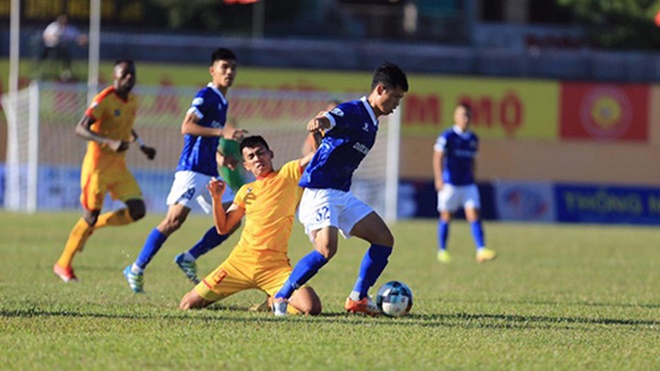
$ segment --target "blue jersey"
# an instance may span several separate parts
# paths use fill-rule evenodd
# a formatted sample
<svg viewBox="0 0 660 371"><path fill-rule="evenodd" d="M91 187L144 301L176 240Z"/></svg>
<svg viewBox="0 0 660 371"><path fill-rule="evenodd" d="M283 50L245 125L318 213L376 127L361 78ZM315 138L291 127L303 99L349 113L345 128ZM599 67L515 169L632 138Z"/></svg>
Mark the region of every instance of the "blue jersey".
<svg viewBox="0 0 660 371"><path fill-rule="evenodd" d="M219 137L205 137L186 134L184 137L184 144L176 171L187 170L211 176L218 176L218 172L216 158L216 153L219 141ZM194 113L199 119L198 125L213 128L223 128L226 122L228 103L226 99L221 92L210 83L209 85L198 92L193 100L190 109L187 111Z"/></svg>
<svg viewBox="0 0 660 371"><path fill-rule="evenodd" d="M473 171L474 165L474 159L478 150L478 137L470 131L462 132L454 126L440 134L437 139L434 146L434 151L444 152L443 169L442 176L443 182L457 186L470 185L475 183Z"/></svg>
<svg viewBox="0 0 660 371"><path fill-rule="evenodd" d="M358 100L342 103L324 116L330 120L332 127L325 134L317 151L306 168L299 183L300 186L308 188L329 188L344 191L349 191L353 173L375 143L379 123L372 109L365 98Z"/></svg>

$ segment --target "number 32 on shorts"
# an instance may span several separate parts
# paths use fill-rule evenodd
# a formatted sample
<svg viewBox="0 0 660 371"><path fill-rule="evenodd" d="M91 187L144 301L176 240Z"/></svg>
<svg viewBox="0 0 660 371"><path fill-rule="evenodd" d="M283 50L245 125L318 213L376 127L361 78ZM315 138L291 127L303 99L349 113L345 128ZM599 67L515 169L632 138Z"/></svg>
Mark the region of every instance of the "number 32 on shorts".
<svg viewBox="0 0 660 371"><path fill-rule="evenodd" d="M329 219L329 208L328 206L324 206L318 209L317 208L316 214L315 221L318 222L328 219Z"/></svg>

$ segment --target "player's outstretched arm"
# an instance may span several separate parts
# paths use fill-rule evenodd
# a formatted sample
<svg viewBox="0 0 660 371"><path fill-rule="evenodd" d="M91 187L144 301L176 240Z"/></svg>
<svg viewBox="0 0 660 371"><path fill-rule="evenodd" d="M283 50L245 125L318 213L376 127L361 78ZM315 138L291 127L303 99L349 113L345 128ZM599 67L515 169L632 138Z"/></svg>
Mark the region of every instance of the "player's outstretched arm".
<svg viewBox="0 0 660 371"><path fill-rule="evenodd" d="M140 138L135 130L132 130L133 140L135 142L139 144L139 147L142 152L146 155L149 160L153 160L155 158L156 154L156 149L152 147L146 145L144 141Z"/></svg>
<svg viewBox="0 0 660 371"><path fill-rule="evenodd" d="M76 126L75 133L82 138L90 141L94 141L104 146L106 146L116 152L121 152L126 151L129 147L129 142L111 139L96 133L91 130L91 126L96 120L92 117L84 115Z"/></svg>
<svg viewBox="0 0 660 371"><path fill-rule="evenodd" d="M182 123L181 130L181 135L188 135L208 137L220 137L222 136L228 139L232 139L237 140L242 138L247 131L242 129L229 127L225 128L212 128L199 125L199 118L194 111L191 111L186 114Z"/></svg>
<svg viewBox="0 0 660 371"><path fill-rule="evenodd" d="M300 158L299 163L300 166L303 170L310 162L314 155L316 150L315 150L304 156L305 157Z"/></svg>
<svg viewBox="0 0 660 371"><path fill-rule="evenodd" d="M222 195L227 186L226 182L214 178L208 183L207 188L212 198L213 208L213 218L216 229L219 234L227 234L240 220L245 215L245 210L234 203L225 211L222 204Z"/></svg>

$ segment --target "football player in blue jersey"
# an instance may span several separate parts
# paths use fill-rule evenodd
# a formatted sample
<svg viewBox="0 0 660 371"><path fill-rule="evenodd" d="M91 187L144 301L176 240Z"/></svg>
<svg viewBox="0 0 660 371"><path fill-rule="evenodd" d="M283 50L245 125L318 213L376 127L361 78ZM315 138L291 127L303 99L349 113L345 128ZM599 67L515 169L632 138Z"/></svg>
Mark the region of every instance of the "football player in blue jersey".
<svg viewBox="0 0 660 371"><path fill-rule="evenodd" d="M409 89L406 74L396 64L386 63L375 69L369 95L361 99L340 104L329 112L322 113L309 122L307 128L311 133L324 132L320 146L303 174L299 185L305 187L299 208L299 217L315 249L297 263L288 279L273 300L272 309L275 315L286 315L287 301L294 291L314 276L337 252L339 232L345 237L356 236L371 243L362 261L356 283L345 304L345 310L375 316L381 312L368 296L368 291L375 283L386 266L394 244L393 236L383 219L366 204L355 197L350 190L353 174L374 144L379 125L378 117L391 114Z"/></svg>
<svg viewBox="0 0 660 371"><path fill-rule="evenodd" d="M213 81L196 94L181 126L181 132L184 137L184 144L167 201L168 209L166 217L149 234L139 255L135 262L125 268L124 274L133 292L142 292L144 283L143 272L147 265L155 255L169 236L181 227L191 210L193 200L197 202L206 212L210 212L212 201L205 187L213 177L218 178L218 164L236 164L236 159L225 158L218 151L219 138L239 139L245 134L244 130L226 126L228 104L226 95L237 74L237 63L235 54L230 49L218 48L212 53L209 71ZM187 252L177 255L175 262L192 282L199 283L196 273L196 258L222 243L236 228L223 235L217 233L216 229L213 225L198 242ZM225 208L230 205L234 195L230 188L224 194Z"/></svg>
<svg viewBox="0 0 660 371"><path fill-rule="evenodd" d="M480 196L474 177L475 162L479 141L477 136L469 130L471 111L469 105L461 103L457 106L454 112L454 126L448 129L439 135L434 145L433 166L435 186L438 196L438 202L437 207L440 214L438 226L438 241L439 247L437 255L438 260L443 263L448 263L452 260L447 250L447 242L449 231L449 224L452 218L452 214L461 207L464 209L466 218L469 223L476 246L476 260L481 263L495 259L496 253L492 250L485 247L484 234L479 212L480 208Z"/></svg>

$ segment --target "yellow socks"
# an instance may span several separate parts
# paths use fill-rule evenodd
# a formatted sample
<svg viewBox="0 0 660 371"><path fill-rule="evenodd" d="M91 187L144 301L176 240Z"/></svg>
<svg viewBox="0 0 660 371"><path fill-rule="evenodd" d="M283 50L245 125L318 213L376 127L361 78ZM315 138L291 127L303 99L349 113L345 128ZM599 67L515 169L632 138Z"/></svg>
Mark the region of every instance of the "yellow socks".
<svg viewBox="0 0 660 371"><path fill-rule="evenodd" d="M71 231L62 254L58 261L58 265L62 267L70 267L74 256L77 251L82 251L83 248L87 240L94 230L94 227L89 225L83 218L80 218Z"/></svg>
<svg viewBox="0 0 660 371"><path fill-rule="evenodd" d="M116 226L129 224L133 221L127 208L123 208L112 212L108 212L103 214L98 217L98 220L94 228L97 229L107 226Z"/></svg>

